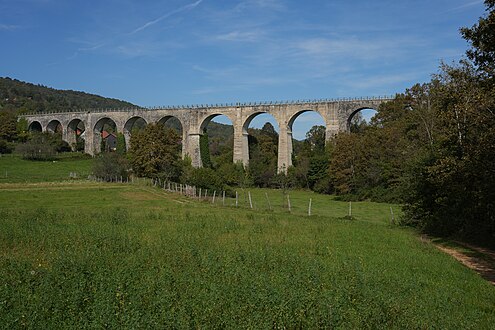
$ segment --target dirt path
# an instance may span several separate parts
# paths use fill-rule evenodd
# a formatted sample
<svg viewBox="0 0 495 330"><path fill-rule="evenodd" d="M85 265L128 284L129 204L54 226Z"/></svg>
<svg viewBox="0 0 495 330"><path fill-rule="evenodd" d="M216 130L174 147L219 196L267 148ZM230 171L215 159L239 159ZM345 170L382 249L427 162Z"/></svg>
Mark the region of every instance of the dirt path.
<svg viewBox="0 0 495 330"><path fill-rule="evenodd" d="M458 241L454 241L455 244L459 246L459 248L448 246L434 242L430 239L426 237L422 237L422 238L430 241L440 250L450 255L467 267L475 271L483 278L488 281L493 285L495 285L495 252L487 249L478 247Z"/></svg>

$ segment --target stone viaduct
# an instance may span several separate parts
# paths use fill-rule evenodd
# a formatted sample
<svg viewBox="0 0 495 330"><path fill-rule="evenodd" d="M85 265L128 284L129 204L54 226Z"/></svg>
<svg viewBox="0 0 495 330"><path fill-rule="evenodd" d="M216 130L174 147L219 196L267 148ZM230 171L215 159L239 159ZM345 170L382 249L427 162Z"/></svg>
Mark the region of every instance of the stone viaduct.
<svg viewBox="0 0 495 330"><path fill-rule="evenodd" d="M380 104L392 100L391 96L364 98L279 102L243 103L220 105L203 105L171 107L157 107L149 108L70 110L66 112L29 114L23 116L28 122L30 130L53 132L61 129L63 140L72 145L76 142L76 132L80 127L84 127L83 135L86 153L94 155L100 152L103 127L107 122L114 122L117 131L124 134L128 146L133 125L141 118L147 123L159 123L163 124L173 117L177 118L182 126L182 151L183 157L187 155L191 158L193 166L202 167L200 151L200 138L210 121L216 116L225 115L231 120L234 128L234 140L233 161L249 165L248 128L250 123L258 115L264 113L270 114L276 119L279 129L278 156L278 171L285 171L292 163L292 126L297 117L305 112L312 111L319 113L323 119L326 127L326 137L327 141L339 132L348 131L352 117L359 111L363 109L377 109Z"/></svg>

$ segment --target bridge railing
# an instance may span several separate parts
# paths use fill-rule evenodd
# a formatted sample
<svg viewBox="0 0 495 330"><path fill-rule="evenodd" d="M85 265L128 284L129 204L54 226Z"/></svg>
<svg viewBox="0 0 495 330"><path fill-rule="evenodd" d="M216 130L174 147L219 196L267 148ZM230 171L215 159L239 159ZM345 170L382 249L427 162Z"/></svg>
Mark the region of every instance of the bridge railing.
<svg viewBox="0 0 495 330"><path fill-rule="evenodd" d="M78 113L93 113L122 112L144 111L165 110L197 109L220 108L242 107L257 106L288 105L299 105L329 103L345 102L368 101L382 101L391 100L396 96L374 96L370 97L348 97L336 98L316 99L277 101L238 102L234 103L206 104L182 105L151 106L145 107L113 108L89 108L85 109L77 108L71 108L64 111L52 111L37 113L39 112L34 112L23 114L23 116L31 116L51 114Z"/></svg>

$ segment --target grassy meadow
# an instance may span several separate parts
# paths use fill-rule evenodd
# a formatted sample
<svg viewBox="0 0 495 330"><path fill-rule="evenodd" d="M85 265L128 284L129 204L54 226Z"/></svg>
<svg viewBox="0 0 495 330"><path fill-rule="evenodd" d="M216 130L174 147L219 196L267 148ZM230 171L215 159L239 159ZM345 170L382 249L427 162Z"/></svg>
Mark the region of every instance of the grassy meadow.
<svg viewBox="0 0 495 330"><path fill-rule="evenodd" d="M45 182L69 180L73 180L69 174L76 173L78 179L86 179L91 172L93 159L89 156L78 153L65 153L58 156L56 160L52 161L38 161L22 160L19 156L10 154L4 155L0 155L0 183L22 183Z"/></svg>
<svg viewBox="0 0 495 330"><path fill-rule="evenodd" d="M390 204L352 203L353 220L347 219L349 204L309 192L290 191L292 213L287 211L286 198L280 191L255 189L251 190L255 210L250 209L246 190L239 190L239 207L229 198L223 207L220 199L200 201L164 191L144 184L104 184L79 180L69 181L42 173L48 164L30 163L39 166L33 172L33 180L29 183L10 177L0 183L0 328L211 328L396 328L491 329L495 323L495 288L474 273L426 242L420 240L414 232L390 224ZM80 172L90 168L84 159L67 160L67 167L81 168ZM0 170L8 162L15 162L15 158L0 158ZM312 198L313 216L307 217L308 201ZM398 206L393 205L394 212L399 213ZM269 210L266 194L272 206Z"/></svg>

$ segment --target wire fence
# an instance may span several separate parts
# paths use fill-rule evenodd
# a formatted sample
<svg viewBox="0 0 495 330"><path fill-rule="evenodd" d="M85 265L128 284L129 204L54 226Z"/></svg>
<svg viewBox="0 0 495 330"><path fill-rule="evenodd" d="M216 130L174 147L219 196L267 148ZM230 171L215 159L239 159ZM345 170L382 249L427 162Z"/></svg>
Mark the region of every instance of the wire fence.
<svg viewBox="0 0 495 330"><path fill-rule="evenodd" d="M288 192L284 194L283 199L271 199L269 195L265 192L263 198L256 194L257 200L250 190L243 189L233 190L218 190L207 189L186 184L183 184L171 181L163 181L160 179L155 179L134 177L112 176L101 177L89 176L90 181L138 185L151 187L186 197L198 201L208 203L212 205L266 211L282 211L290 213L294 213L294 205ZM298 205L296 214L314 215L312 197L303 205Z"/></svg>

